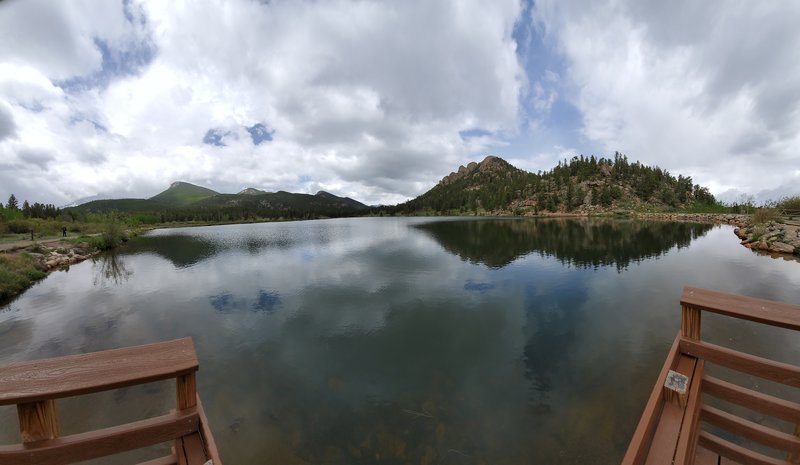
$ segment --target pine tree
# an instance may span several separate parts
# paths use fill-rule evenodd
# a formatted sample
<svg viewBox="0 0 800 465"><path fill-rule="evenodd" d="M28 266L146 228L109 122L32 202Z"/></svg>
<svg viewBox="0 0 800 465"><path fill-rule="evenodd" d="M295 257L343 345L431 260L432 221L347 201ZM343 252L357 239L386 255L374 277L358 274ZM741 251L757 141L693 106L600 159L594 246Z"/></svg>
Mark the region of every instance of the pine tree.
<svg viewBox="0 0 800 465"><path fill-rule="evenodd" d="M8 200L7 206L5 207L11 210L18 210L18 202L14 194L11 194Z"/></svg>

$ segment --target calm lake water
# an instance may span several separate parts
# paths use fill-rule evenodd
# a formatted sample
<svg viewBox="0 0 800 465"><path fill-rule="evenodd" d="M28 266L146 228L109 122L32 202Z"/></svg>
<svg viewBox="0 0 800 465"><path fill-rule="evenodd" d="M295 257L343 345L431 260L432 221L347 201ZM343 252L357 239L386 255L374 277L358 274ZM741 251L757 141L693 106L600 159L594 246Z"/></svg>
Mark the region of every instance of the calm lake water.
<svg viewBox="0 0 800 465"><path fill-rule="evenodd" d="M200 360L199 389L223 458L227 464L610 464L619 463L680 322L678 297L684 284L800 304L800 262L757 255L739 245L731 227L676 223L597 220L364 218L157 230L134 240L117 254L82 263L47 278L0 311L0 363L98 350L193 336ZM59 402L65 434L159 413L173 407L173 387L167 382ZM705 339L788 361L800 359L800 338L790 333L710 316L703 321ZM0 407L0 443L19 442L14 408Z"/></svg>

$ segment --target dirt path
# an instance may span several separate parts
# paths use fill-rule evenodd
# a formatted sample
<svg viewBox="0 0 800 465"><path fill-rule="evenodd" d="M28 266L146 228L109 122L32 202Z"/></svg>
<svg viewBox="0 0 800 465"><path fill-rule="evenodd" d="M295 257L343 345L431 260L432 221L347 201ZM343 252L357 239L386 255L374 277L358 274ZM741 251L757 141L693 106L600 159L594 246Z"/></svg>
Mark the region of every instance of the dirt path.
<svg viewBox="0 0 800 465"><path fill-rule="evenodd" d="M42 245L50 247L57 247L61 246L62 242L75 239L79 236L68 236L66 237L49 239L35 240L34 241L28 240L23 240L0 244L0 253L13 252L26 249L35 245ZM63 243L64 247L75 245L71 243ZM93 234L92 236L98 234Z"/></svg>

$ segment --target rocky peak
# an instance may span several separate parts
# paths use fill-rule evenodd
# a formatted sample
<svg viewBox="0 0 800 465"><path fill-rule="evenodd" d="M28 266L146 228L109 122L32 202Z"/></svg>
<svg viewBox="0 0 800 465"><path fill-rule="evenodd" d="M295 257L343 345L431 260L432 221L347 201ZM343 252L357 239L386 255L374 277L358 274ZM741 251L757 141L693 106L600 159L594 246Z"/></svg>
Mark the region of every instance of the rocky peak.
<svg viewBox="0 0 800 465"><path fill-rule="evenodd" d="M512 168L511 165L501 158L490 155L483 159L480 163L473 162L469 163L466 167L462 165L456 172L453 172L443 178L439 183L441 185L449 185L471 174L476 171L480 171L484 172L489 171L494 171Z"/></svg>
<svg viewBox="0 0 800 465"><path fill-rule="evenodd" d="M266 192L253 188L246 188L237 193L240 195L256 195L263 194Z"/></svg>

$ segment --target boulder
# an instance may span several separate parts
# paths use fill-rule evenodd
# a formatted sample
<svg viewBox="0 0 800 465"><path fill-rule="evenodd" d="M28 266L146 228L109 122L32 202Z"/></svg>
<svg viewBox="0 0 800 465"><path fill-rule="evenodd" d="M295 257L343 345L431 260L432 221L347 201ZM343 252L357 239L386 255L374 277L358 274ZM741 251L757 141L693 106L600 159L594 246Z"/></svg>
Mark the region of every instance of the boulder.
<svg viewBox="0 0 800 465"><path fill-rule="evenodd" d="M790 254L794 252L794 247L788 244L781 242L776 241L770 244L769 250L773 252L782 253L788 253Z"/></svg>

